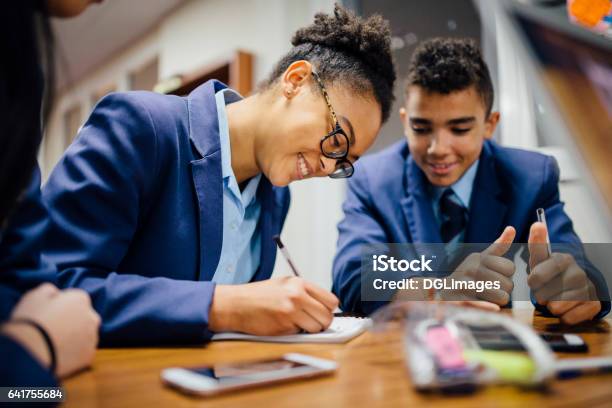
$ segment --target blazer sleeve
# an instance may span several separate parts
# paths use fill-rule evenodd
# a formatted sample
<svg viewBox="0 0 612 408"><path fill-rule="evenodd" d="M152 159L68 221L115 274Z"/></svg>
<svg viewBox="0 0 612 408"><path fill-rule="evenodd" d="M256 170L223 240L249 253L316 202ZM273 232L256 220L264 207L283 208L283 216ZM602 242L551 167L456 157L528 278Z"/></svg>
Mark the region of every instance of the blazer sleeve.
<svg viewBox="0 0 612 408"><path fill-rule="evenodd" d="M57 387L58 383L52 374L38 363L31 354L27 351L18 343L6 336L0 335L0 361L3 361L0 365L0 387Z"/></svg>
<svg viewBox="0 0 612 408"><path fill-rule="evenodd" d="M546 219L553 251L555 244L560 244L564 251L570 250L576 261L585 271L587 275L596 288L599 298L603 299L601 312L594 318L602 318L610 312L610 296L605 278L599 270L590 262L585 253L580 239L573 229L572 221L564 210L564 204L560 199L558 184L559 184L559 168L556 161L553 157L547 157L545 164L543 185L538 202L538 206L544 208L546 213ZM546 314L550 314L544 306L536 304L536 308L540 311ZM526 258L526 262L528 262L528 251L524 251ZM531 300L536 303L534 299Z"/></svg>
<svg viewBox="0 0 612 408"><path fill-rule="evenodd" d="M152 200L151 194L158 170L157 137L154 122L137 94L110 94L100 101L79 133L77 140L71 145L43 188L43 197L50 210L51 220L49 238L45 246L44 254L57 265L59 284L64 287L76 287L86 290L91 296L93 305L102 318L100 337L100 345L132 345L198 343L208 341L212 334L207 330L209 312L215 285L211 282L174 280L162 277L146 277L136 271L116 273L117 268L127 252L148 201Z"/></svg>
<svg viewBox="0 0 612 408"><path fill-rule="evenodd" d="M55 267L42 259L41 252L44 241L44 235L48 226L48 213L41 199L40 184L40 170L36 168L31 181L28 187L10 218L5 229L0 235L0 281L2 296L0 303L0 321L8 318L13 307L24 293L44 282L50 282L55 283L56 275Z"/></svg>
<svg viewBox="0 0 612 408"><path fill-rule="evenodd" d="M371 195L365 170L362 171L355 174L348 182L347 198L343 204L344 217L338 225L339 234L336 253L333 263L333 279L332 290L338 297L343 311L361 314L370 314L387 303L383 301L361 301L361 252L364 245L388 242L385 231L377 218L376 213L371 201Z"/></svg>

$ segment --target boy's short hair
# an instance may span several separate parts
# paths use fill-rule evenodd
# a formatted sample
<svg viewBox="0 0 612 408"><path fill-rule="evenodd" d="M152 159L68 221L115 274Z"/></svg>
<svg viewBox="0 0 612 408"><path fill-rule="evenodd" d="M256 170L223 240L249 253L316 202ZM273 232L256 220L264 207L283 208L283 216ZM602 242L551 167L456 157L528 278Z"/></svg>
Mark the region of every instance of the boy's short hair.
<svg viewBox="0 0 612 408"><path fill-rule="evenodd" d="M408 97L408 88L413 85L419 86L431 92L446 94L456 91L460 91L474 85L482 98L486 111L486 118L491 114L494 97L494 90L488 68L482 57L480 50L474 40L466 38L434 38L422 42L414 51L409 66L405 91L405 96Z"/></svg>

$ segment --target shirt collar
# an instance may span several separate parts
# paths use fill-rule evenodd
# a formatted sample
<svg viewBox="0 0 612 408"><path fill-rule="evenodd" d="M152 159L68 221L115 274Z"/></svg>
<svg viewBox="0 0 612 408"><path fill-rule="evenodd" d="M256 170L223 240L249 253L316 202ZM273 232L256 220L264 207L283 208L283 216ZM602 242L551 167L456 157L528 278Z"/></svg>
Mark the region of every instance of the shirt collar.
<svg viewBox="0 0 612 408"><path fill-rule="evenodd" d="M458 180L449 187L439 187L433 186L433 199L437 202L447 188L451 188L454 193L458 197L465 208L469 208L470 199L473 188L474 181L476 176L479 160L478 158Z"/></svg>
<svg viewBox="0 0 612 408"><path fill-rule="evenodd" d="M231 165L231 148L227 115L226 105L236 102L243 99L241 95L232 89L226 88L217 92L215 95L219 126L221 158L222 176L227 186L237 198L241 199L245 206L255 199L257 188L261 177L261 173L250 179L246 186L241 193Z"/></svg>
<svg viewBox="0 0 612 408"><path fill-rule="evenodd" d="M230 88L226 88L217 92L215 95L217 111L218 117L221 153L222 175L224 179L234 175L231 165L231 147L230 142L228 122L226 109L226 105L241 100L242 98L239 94Z"/></svg>

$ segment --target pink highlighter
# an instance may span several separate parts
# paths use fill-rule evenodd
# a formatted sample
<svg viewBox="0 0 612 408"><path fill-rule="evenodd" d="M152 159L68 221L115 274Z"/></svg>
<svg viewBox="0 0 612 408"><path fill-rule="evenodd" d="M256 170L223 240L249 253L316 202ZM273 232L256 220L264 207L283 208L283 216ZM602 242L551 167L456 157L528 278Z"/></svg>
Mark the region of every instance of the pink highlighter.
<svg viewBox="0 0 612 408"><path fill-rule="evenodd" d="M428 349L433 353L439 369L444 370L454 370L466 368L466 362L463 356L463 351L460 344L446 326L442 325L436 325L428 328L425 335L425 339Z"/></svg>

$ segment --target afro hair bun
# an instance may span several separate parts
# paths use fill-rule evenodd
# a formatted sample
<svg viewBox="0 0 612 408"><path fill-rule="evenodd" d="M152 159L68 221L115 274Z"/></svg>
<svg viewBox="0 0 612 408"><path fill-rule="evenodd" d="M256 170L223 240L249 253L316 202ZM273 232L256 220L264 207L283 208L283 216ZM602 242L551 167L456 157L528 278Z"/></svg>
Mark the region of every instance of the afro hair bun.
<svg viewBox="0 0 612 408"><path fill-rule="evenodd" d="M391 60L391 32L388 22L379 15L374 15L366 19L362 19L347 9L336 4L333 14L316 13L314 23L297 31L292 38L292 45L297 46L304 44L318 45L345 52L354 56L359 59L376 72L386 77L392 82L395 78L395 73L392 64L385 64L380 62Z"/></svg>
<svg viewBox="0 0 612 408"><path fill-rule="evenodd" d="M390 43L391 33L388 23L379 15L363 19L342 7L336 4L333 14L317 13L313 23L296 31L292 40L293 47L275 66L270 76L263 84L264 89L271 86L277 81L294 61L308 60L316 69L323 83L342 86L360 95L372 94L380 105L383 123L388 119L394 99L394 84L396 77Z"/></svg>

